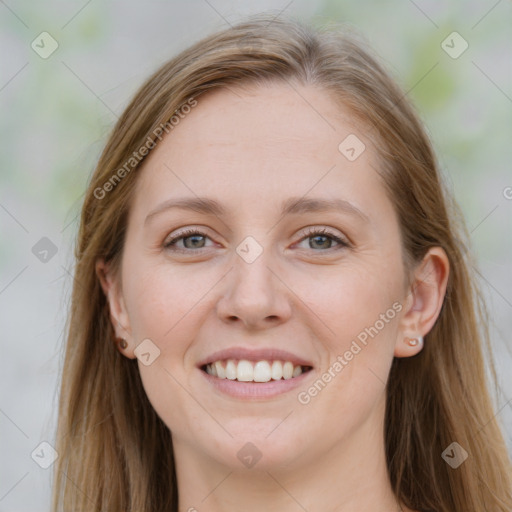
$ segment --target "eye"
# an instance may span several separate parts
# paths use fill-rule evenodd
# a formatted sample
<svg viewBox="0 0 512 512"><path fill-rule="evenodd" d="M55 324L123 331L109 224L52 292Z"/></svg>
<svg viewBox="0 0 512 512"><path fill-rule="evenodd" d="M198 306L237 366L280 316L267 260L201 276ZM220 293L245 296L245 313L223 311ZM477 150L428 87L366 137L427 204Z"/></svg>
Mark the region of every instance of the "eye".
<svg viewBox="0 0 512 512"><path fill-rule="evenodd" d="M310 239L309 247L307 248L316 250L319 249L339 249L349 247L349 243L334 233L325 228L310 228L305 235L301 240L301 242L305 240ZM338 245L338 247L332 247L332 242L335 241Z"/></svg>
<svg viewBox="0 0 512 512"><path fill-rule="evenodd" d="M164 248L176 252L186 253L190 254L191 252L206 248L206 239L210 239L207 234L197 229L188 229L167 240L164 243ZM305 234L299 243L309 239L310 241L308 249L312 249L318 252L318 249L325 249L319 252L325 252L325 250L340 249L351 246L348 242L326 228L310 228ZM336 242L337 246L332 247L332 241Z"/></svg>
<svg viewBox="0 0 512 512"><path fill-rule="evenodd" d="M173 251L182 252L189 252L191 251L205 248L206 239L209 238L205 233L195 229L189 229L168 240L163 244L165 248ZM183 242L184 248L178 246L178 242Z"/></svg>

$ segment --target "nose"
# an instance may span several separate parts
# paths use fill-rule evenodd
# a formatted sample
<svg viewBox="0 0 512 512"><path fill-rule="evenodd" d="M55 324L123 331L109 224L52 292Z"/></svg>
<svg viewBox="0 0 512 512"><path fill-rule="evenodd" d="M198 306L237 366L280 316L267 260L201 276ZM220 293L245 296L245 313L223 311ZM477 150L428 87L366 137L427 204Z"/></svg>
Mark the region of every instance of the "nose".
<svg viewBox="0 0 512 512"><path fill-rule="evenodd" d="M291 316L290 291L284 283L278 271L272 269L269 265L269 261L264 251L253 263L248 263L236 255L233 269L227 276L225 292L217 305L217 314L223 322L232 324L239 323L251 330L259 330L279 325L287 321Z"/></svg>

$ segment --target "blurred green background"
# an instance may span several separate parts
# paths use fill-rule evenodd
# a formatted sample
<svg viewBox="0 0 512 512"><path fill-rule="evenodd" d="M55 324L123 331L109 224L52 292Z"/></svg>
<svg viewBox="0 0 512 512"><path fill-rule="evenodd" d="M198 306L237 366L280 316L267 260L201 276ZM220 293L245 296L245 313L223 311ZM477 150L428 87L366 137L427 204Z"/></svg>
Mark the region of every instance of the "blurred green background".
<svg viewBox="0 0 512 512"><path fill-rule="evenodd" d="M512 450L512 383L510 337L512 326L512 188L512 6L510 1L429 1L411 0L351 2L336 0L233 1L215 0L124 2L73 1L36 3L8 0L0 2L0 88L2 161L0 171L0 307L2 342L0 412L2 463L0 471L0 511L48 510L51 471L37 467L30 455L42 440L52 442L55 424L58 378L67 306L72 283L73 247L84 189L110 129L136 89L150 73L171 56L205 35L235 22L247 14L271 10L276 16L291 16L320 25L343 22L359 30L366 37L419 110L433 141L446 180L464 213L492 319L491 331L500 384L495 411L505 427L508 445ZM447 53L444 40L456 30L456 49L466 40L468 47L457 59ZM52 242L55 254L43 262L33 248L45 236ZM58 48L47 56L53 43Z"/></svg>

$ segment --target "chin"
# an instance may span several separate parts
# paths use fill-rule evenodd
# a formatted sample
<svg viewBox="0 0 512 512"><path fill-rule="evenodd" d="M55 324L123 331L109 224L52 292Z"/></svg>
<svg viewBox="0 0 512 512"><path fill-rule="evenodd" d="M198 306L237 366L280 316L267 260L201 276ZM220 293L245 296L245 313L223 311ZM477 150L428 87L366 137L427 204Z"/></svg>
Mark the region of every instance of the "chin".
<svg viewBox="0 0 512 512"><path fill-rule="evenodd" d="M211 458L235 471L254 470L273 472L271 471L285 467L291 467L297 464L307 447L304 436L294 432L279 423L282 419L277 421L273 418L266 420L259 420L257 426L252 425L250 419L243 421L237 419L236 424L226 424L226 428L233 435L232 439L228 434L221 433L218 439L205 439L195 445L206 443L205 450ZM215 447L213 453L211 447Z"/></svg>

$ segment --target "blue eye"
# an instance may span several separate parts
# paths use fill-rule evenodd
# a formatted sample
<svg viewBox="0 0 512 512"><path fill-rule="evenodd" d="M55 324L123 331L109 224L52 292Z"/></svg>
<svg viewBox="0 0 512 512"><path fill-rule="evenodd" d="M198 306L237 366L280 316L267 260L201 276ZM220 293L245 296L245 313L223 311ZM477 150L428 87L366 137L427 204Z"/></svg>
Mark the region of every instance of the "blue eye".
<svg viewBox="0 0 512 512"><path fill-rule="evenodd" d="M168 240L164 244L164 248L176 252L189 253L197 251L201 249L207 248L206 241L209 238L207 234L196 229L189 229ZM307 239L311 239L308 248L318 252L325 252L326 250L339 249L349 247L349 243L345 240L335 234L324 228L311 228L300 241L301 242ZM336 242L337 246L332 247L332 241ZM179 242L183 242L183 247L178 246Z"/></svg>
<svg viewBox="0 0 512 512"><path fill-rule="evenodd" d="M312 246L318 243L320 244L320 249L327 249L325 250L335 249L336 251L336 247L331 247L333 240L338 244L338 249L346 247L349 247L349 243L335 234L324 228L311 228L301 240L301 242L307 239L311 239L310 243L308 248L315 250L317 249ZM329 243L328 247L325 246L325 242Z"/></svg>
<svg viewBox="0 0 512 512"><path fill-rule="evenodd" d="M205 239L209 237L204 233L200 231L194 229L190 229L167 241L164 245L164 247L171 250L175 250L179 252L190 252L186 249L196 250L204 248L204 244L200 243L203 242L201 238ZM180 248L174 249L179 241L183 241L185 249ZM186 241L191 239L191 242L187 244Z"/></svg>

